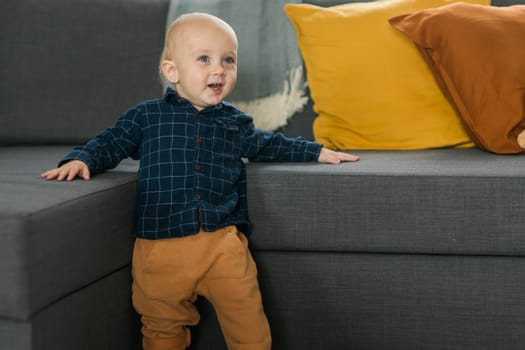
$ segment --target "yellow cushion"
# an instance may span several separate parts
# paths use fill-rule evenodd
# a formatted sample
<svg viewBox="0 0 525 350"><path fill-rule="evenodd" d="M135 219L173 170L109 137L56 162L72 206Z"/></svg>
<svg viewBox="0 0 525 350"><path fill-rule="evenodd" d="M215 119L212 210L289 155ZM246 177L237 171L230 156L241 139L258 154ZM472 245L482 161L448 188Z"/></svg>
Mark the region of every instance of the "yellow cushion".
<svg viewBox="0 0 525 350"><path fill-rule="evenodd" d="M442 93L429 68L413 42L390 25L388 21L391 17L449 4L452 0L381 0L367 3L351 3L326 8L305 4L287 4L284 9L295 29L307 72L307 78L315 111L318 115L314 123L314 134L317 141L332 149L420 149L440 147L473 147L474 145L465 131L455 110ZM489 0L467 0L472 3L489 4Z"/></svg>

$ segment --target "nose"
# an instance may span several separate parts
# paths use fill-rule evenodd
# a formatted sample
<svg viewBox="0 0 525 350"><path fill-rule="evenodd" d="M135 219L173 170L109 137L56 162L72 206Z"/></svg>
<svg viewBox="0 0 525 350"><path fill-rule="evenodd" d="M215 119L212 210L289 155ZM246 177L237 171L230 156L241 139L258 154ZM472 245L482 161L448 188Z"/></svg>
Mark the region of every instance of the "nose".
<svg viewBox="0 0 525 350"><path fill-rule="evenodd" d="M223 62L216 62L212 67L212 72L210 72L214 75L224 75L225 71L225 69L222 63Z"/></svg>

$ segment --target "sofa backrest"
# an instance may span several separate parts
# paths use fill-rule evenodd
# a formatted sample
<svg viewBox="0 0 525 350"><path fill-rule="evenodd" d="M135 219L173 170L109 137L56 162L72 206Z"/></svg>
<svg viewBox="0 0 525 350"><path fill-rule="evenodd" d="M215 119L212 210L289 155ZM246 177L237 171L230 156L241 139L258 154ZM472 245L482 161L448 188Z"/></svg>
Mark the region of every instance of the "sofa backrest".
<svg viewBox="0 0 525 350"><path fill-rule="evenodd" d="M168 9L170 0L1 0L0 8L0 145L41 144L77 144L82 143L113 123L120 114L140 101L158 96L163 92L157 73L157 63L162 47ZM286 133L291 136L311 134L311 122L315 116L308 105L309 118L292 118L286 128L293 131ZM329 6L346 2L351 0L303 0L316 5ZM502 6L525 2L525 0L492 0L493 5ZM306 121L309 125L296 127L294 120Z"/></svg>
<svg viewBox="0 0 525 350"><path fill-rule="evenodd" d="M119 115L145 98L156 97L163 92L157 72L158 59L162 48L169 0L110 0L1 0L0 7L0 145L25 144L74 144L83 142L114 122Z"/></svg>

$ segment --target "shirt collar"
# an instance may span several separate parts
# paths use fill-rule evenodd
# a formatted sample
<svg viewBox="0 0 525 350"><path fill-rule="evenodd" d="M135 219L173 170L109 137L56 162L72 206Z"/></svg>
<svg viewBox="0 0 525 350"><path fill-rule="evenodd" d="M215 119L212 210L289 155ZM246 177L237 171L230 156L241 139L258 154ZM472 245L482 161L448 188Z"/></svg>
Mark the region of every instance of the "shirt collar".
<svg viewBox="0 0 525 350"><path fill-rule="evenodd" d="M174 103L181 105L191 105L190 102L186 99L180 96L175 90L170 87L167 87L164 95L162 99L167 102ZM213 106L208 107L201 111L202 112L214 111L223 109L224 107L224 103L222 102L218 104Z"/></svg>

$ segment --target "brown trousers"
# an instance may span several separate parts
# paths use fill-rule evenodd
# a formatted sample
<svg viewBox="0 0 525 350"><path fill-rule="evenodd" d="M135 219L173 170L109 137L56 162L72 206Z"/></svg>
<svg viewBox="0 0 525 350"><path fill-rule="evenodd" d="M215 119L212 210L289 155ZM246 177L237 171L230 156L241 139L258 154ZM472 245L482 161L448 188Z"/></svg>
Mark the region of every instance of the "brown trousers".
<svg viewBox="0 0 525 350"><path fill-rule="evenodd" d="M267 350L271 348L271 337L268 322L263 310L257 278L256 265L249 251L246 237L232 226L212 232L202 232L188 237L159 240L136 239L133 256L133 303L142 320L143 346L145 350L175 350L184 349L190 345L190 333L187 327L198 324L200 317L193 303L199 294L209 300L214 307L229 350Z"/></svg>

